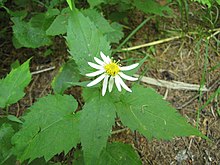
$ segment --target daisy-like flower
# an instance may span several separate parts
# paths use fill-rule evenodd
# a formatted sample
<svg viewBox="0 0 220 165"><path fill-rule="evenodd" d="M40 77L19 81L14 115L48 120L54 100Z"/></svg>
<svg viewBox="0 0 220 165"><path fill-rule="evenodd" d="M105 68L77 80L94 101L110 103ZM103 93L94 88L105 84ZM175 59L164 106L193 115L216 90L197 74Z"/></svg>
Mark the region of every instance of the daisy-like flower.
<svg viewBox="0 0 220 165"><path fill-rule="evenodd" d="M97 71L90 73L86 74L86 76L90 77L94 77L100 75L96 79L92 81L88 84L86 85L89 87L93 86L97 84L103 80L102 92L102 96L104 96L108 87L109 92L111 92L113 88L114 82L119 92L121 92L123 88L129 92L132 92L130 88L123 82L122 78L126 80L135 81L139 79L127 75L122 72L122 71L126 71L131 70L135 68L140 64L138 63L136 63L129 66L119 66L121 65L117 62L113 60L111 60L109 56L105 56L101 51L100 53L100 57L101 55L102 60L99 59L95 57L94 58L97 64L90 62L87 63L93 68L97 69Z"/></svg>

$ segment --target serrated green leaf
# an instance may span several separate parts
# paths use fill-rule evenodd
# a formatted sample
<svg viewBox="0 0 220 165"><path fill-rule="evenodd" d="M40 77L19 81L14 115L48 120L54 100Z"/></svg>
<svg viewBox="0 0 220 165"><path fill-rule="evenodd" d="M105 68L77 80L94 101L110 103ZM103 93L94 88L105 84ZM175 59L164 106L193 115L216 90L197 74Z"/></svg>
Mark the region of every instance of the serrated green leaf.
<svg viewBox="0 0 220 165"><path fill-rule="evenodd" d="M49 35L53 36L57 35L64 34L66 33L67 23L67 19L68 21L67 15L58 15L48 29L47 28L46 34Z"/></svg>
<svg viewBox="0 0 220 165"><path fill-rule="evenodd" d="M163 16L165 11L167 13L170 14L172 13L171 7L170 9L168 6L162 6L157 2L154 0L134 0L134 3L133 3L136 8L142 11L147 14L154 14L162 16Z"/></svg>
<svg viewBox="0 0 220 165"><path fill-rule="evenodd" d="M106 19L98 12L94 9L87 9L82 11L80 12L82 12L84 16L89 17L90 20L95 23L96 26L103 34L111 32L114 32L114 30Z"/></svg>
<svg viewBox="0 0 220 165"><path fill-rule="evenodd" d="M31 60L28 60L19 67L15 69L14 69L7 75L5 79L1 79L0 82L0 106L1 108L5 108L7 106L17 102L19 100L26 94L23 92L25 87L30 83L31 79L31 74L29 70L29 61Z"/></svg>
<svg viewBox="0 0 220 165"><path fill-rule="evenodd" d="M82 12L85 16L89 17L91 21L95 23L96 27L105 35L107 36L107 40L112 43L118 43L120 39L124 36L124 33L121 31L123 30L122 26L118 23L114 22L111 24L99 13L96 10L92 9L86 9L88 10L83 10Z"/></svg>
<svg viewBox="0 0 220 165"><path fill-rule="evenodd" d="M50 95L40 99L34 105L30 107L30 111L24 118L25 121L23 125L21 130L12 138L12 141L15 146L14 153L19 160L23 161L30 158L30 161L40 157L44 156L45 160L47 161L56 154L63 151L66 153L80 141L79 138L78 127L79 117L80 113L73 114L77 107L77 103L75 99L71 96L63 95L65 96L57 95Z"/></svg>
<svg viewBox="0 0 220 165"><path fill-rule="evenodd" d="M193 135L200 136L204 138L206 137L200 133L197 129L188 124L184 118L173 108L165 101L163 100L161 95L157 94L153 89L149 88L144 88L140 86L136 86L132 88L133 92L131 94L127 94L121 97L122 102L116 105L118 114L123 124L127 126L134 131L134 130L138 130L142 134L149 139L155 138L160 139L169 139L173 138L177 136L188 136Z"/></svg>
<svg viewBox="0 0 220 165"><path fill-rule="evenodd" d="M61 14L56 17L50 26L46 31L46 34L49 35L53 36L57 35L64 34L67 32L67 26L70 10L69 8L64 8L61 13Z"/></svg>
<svg viewBox="0 0 220 165"><path fill-rule="evenodd" d="M56 93L63 94L63 93L67 88L71 86L71 82L78 82L81 76L74 61L75 60L70 60L62 66L58 74L54 79L52 83L52 86L55 92Z"/></svg>
<svg viewBox="0 0 220 165"><path fill-rule="evenodd" d="M100 157L99 162L98 164L101 165L107 164L112 165L140 165L142 164L137 153L135 151L130 145L121 143L108 143L107 147L103 151Z"/></svg>
<svg viewBox="0 0 220 165"><path fill-rule="evenodd" d="M45 31L47 30L53 21L56 15L57 15L61 12L57 9L49 9L47 12L43 13L39 13L32 17L28 23L30 24L30 26L37 28L39 28Z"/></svg>
<svg viewBox="0 0 220 165"><path fill-rule="evenodd" d="M0 164L2 164L11 156L12 152L11 147L12 149L11 138L14 134L14 130L10 124L4 123L5 124L1 125L0 130Z"/></svg>
<svg viewBox="0 0 220 165"><path fill-rule="evenodd" d="M81 142L83 150L84 158L86 164L96 164L102 150L106 145L108 137L111 133L112 127L114 125L115 113L115 107L113 103L111 101L109 97L108 97L97 96L92 98L87 102L83 108L80 120L80 132Z"/></svg>
<svg viewBox="0 0 220 165"><path fill-rule="evenodd" d="M88 4L89 3L91 8L92 8L102 3L103 2L105 1L103 0L88 0Z"/></svg>
<svg viewBox="0 0 220 165"><path fill-rule="evenodd" d="M112 43L119 43L119 42L124 36L123 29L122 25L116 22L113 22L111 25L111 26L114 30L113 32L109 32L105 35L107 35L107 40Z"/></svg>
<svg viewBox="0 0 220 165"><path fill-rule="evenodd" d="M132 165L141 165L141 161L138 155L132 147L131 145L121 143L117 142L113 142L115 143L107 143L107 144L106 148L103 149L99 158L98 157L97 165L127 165L125 164ZM76 150L74 153L74 159L72 165L85 165L84 160L83 152L80 150Z"/></svg>
<svg viewBox="0 0 220 165"><path fill-rule="evenodd" d="M98 30L94 24L90 19L86 17L80 12L76 10L74 10L71 14L69 20L68 19L67 36L67 41L71 56L75 61L81 73L81 74L85 75L85 74L93 71L89 65L88 64L89 61L94 61L93 57L100 57L100 51L101 51L105 54L110 56L111 53L109 43L107 42L105 37Z"/></svg>
<svg viewBox="0 0 220 165"><path fill-rule="evenodd" d="M30 22L28 23L23 21L19 18L17 17L13 17L15 18L11 18L14 24L12 28L13 30L13 34L16 39L19 43L21 45L24 47L33 48L37 48L41 46L49 45L52 43L49 37L45 35L47 34L46 33L44 29L37 27L33 27ZM16 45L18 45L17 43Z"/></svg>
<svg viewBox="0 0 220 165"><path fill-rule="evenodd" d="M49 8L45 14L45 18L47 19L54 18L54 16L56 16L61 13L60 12L58 9Z"/></svg>

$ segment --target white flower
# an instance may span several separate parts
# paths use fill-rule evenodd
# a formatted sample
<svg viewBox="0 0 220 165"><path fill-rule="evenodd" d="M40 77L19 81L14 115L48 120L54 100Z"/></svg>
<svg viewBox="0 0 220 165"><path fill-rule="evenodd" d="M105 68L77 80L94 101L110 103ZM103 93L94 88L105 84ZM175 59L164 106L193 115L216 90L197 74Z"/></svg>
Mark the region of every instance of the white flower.
<svg viewBox="0 0 220 165"><path fill-rule="evenodd" d="M122 66L122 67L117 63L119 62L112 61L109 56L105 56L101 51L100 54L100 55L103 61L95 57L94 58L97 64L90 62L87 63L93 68L97 69L97 71L90 73L89 73L85 75L89 77L94 77L100 75L99 77L98 77L94 80L90 82L87 86L90 87L95 85L103 80L102 92L102 96L104 96L108 87L109 92L111 92L113 88L114 83L115 83L117 88L120 93L122 89L121 87L130 92L132 92L130 88L123 82L122 78L126 80L135 81L139 79L127 75L122 72L122 71L126 71L131 70L135 68L139 65L139 63L133 64L129 66Z"/></svg>

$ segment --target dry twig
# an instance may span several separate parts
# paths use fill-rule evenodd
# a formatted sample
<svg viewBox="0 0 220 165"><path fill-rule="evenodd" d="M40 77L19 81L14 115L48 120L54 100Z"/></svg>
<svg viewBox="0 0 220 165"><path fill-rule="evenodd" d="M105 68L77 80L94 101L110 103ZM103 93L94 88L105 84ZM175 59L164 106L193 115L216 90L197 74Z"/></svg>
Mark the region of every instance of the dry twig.
<svg viewBox="0 0 220 165"><path fill-rule="evenodd" d="M56 69L55 68L55 66L54 66L44 69L32 72L30 73L33 75L38 74L52 70Z"/></svg>
<svg viewBox="0 0 220 165"><path fill-rule="evenodd" d="M165 87L169 89L185 90L189 90L200 91L198 90L204 91L208 91L208 90L205 86L201 88L200 89L200 85L195 84L191 84L177 81L168 81L157 79L152 78L144 76L142 78L141 76L141 81L145 83L158 86L163 87ZM136 74L133 76L138 77L140 76Z"/></svg>

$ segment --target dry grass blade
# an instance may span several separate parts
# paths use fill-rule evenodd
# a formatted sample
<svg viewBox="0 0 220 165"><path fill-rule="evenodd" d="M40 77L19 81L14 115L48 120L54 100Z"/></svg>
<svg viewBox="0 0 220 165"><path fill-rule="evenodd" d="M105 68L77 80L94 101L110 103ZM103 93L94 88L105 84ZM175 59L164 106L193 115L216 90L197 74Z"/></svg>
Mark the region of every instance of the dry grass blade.
<svg viewBox="0 0 220 165"><path fill-rule="evenodd" d="M144 82L145 83L158 86L163 87L169 88L170 89L185 90L200 91L198 90L204 91L208 91L208 90L205 86L201 88L200 89L200 85L195 84L191 84L177 81L168 81L157 79L152 78L144 76L142 76L140 81ZM136 74L133 76L138 77L140 76Z"/></svg>
<svg viewBox="0 0 220 165"><path fill-rule="evenodd" d="M140 45L127 48L123 48L122 51L129 51L139 49L145 47L147 47L155 45L160 44L171 41L177 39L181 38L183 36L181 35L172 37L164 39L163 39L156 41L155 41L148 43Z"/></svg>

